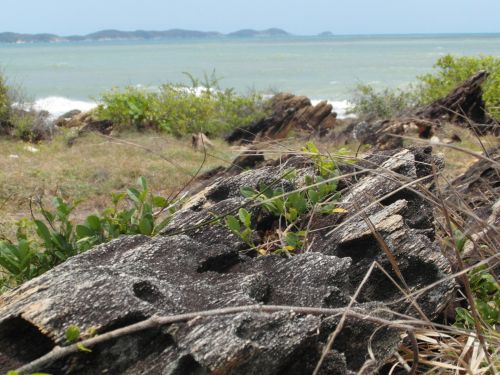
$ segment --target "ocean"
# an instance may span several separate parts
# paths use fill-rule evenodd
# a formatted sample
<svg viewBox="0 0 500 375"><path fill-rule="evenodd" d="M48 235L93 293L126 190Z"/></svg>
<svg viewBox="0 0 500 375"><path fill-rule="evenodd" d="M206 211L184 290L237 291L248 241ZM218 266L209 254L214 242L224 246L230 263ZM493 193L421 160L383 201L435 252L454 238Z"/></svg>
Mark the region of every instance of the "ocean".
<svg viewBox="0 0 500 375"><path fill-rule="evenodd" d="M151 41L114 41L13 45L0 43L0 68L12 84L21 88L38 109L48 110L54 117L72 109L90 109L98 101L100 94L114 87L132 86L157 87L163 83L190 83L184 71L200 77L215 70L222 88L232 87L241 93L256 89L268 95L279 90L308 96L313 100L329 100L340 115L344 115L355 86L360 83L367 83L379 88L403 88L415 81L416 76L432 71L432 66L439 57L449 53L457 55L475 55L484 54L500 56L500 34L472 35L411 35L308 37L248 39L159 40Z"/></svg>

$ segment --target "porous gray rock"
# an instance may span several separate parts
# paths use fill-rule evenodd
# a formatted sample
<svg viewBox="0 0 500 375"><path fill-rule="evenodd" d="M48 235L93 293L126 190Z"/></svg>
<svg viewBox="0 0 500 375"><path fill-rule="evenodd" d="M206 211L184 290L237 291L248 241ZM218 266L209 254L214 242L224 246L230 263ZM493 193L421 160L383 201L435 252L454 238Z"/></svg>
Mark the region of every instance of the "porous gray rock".
<svg viewBox="0 0 500 375"><path fill-rule="evenodd" d="M443 278L449 274L449 267L432 240L431 211L415 209L419 196L406 188L390 199L384 198L408 179L425 177L426 166L433 157L428 149L413 149L373 156L365 161L367 170L358 181L354 178L343 180L346 214L319 215L311 222L312 236L309 251L289 258L278 256L259 257L244 251L245 245L221 223L220 216L235 212L241 205L246 205L263 232L274 219L240 195L240 187L256 186L262 181L280 186L287 191L304 185L304 176L314 172L310 164L291 159L281 166L271 166L244 172L226 179L221 178L195 196L177 213L161 235L155 238L136 236L121 238L77 256L0 298L0 371L12 369L47 352L56 345L66 345L64 331L70 325L76 325L85 330L92 326L101 334L156 315L169 315L217 308L260 304L336 308L346 306L374 259L394 276L394 272L367 224L368 217L399 262L402 274L412 292L441 280L437 286L420 294L416 300L429 317L435 317L452 297L454 282ZM317 316L285 312L265 313L252 311L229 315L199 318L118 338L94 347L92 353L80 353L54 362L42 370L58 374L92 374L105 372L109 374L300 374L312 372L328 338L339 322L339 317ZM393 328L383 328L371 321L348 319L322 367L322 374L352 374L370 361L370 368L378 368L390 357L400 342L400 332ZM411 305L380 271L375 271L355 304L356 311L387 319L393 318L392 310L418 315ZM300 166L294 179L284 179L284 173L291 165ZM356 207L366 207L379 198L381 202L371 205L364 217ZM371 344L375 360L369 359L367 342ZM420 182L428 187L431 181L424 179Z"/></svg>

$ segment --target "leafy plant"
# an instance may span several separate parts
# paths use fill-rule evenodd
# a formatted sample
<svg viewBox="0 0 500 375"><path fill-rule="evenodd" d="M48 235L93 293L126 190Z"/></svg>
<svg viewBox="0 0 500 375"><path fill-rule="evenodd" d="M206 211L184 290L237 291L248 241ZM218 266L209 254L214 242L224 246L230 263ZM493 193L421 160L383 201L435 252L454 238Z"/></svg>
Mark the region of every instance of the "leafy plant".
<svg viewBox="0 0 500 375"><path fill-rule="evenodd" d="M180 136L191 133L203 132L215 136L223 134L233 129L250 123L266 115L266 107L265 102L261 96L252 92L244 96L237 95L232 89L222 90L219 86L219 80L213 72L211 76L205 75L204 80L199 80L188 73L184 73L191 79L192 87L178 84L164 84L156 91L152 91L135 87L127 87L121 91L116 89L101 96L100 100L101 104L97 109L98 118L112 120L117 125L139 129L149 128L159 130L176 136Z"/></svg>
<svg viewBox="0 0 500 375"><path fill-rule="evenodd" d="M112 194L113 205L105 209L100 213L88 216L83 223L74 225L70 217L78 203L69 203L60 197L54 197L53 202L53 210L48 210L40 202L38 212L42 218L22 219L17 224L17 231L15 241L0 240L0 265L5 276L2 281L3 285L12 284L19 284L43 273L63 262L70 257L85 251L96 245L107 242L124 234L130 235L139 234L151 236L156 234L167 225L180 203L179 201L170 201L163 197L151 194L146 179L142 177L138 180L139 189L131 188L123 193Z"/></svg>
<svg viewBox="0 0 500 375"><path fill-rule="evenodd" d="M493 276L493 275L486 271L484 266L473 269L469 274L469 279L474 297L474 301L483 325L489 326L494 328L500 321L500 287ZM455 325L471 329L474 329L474 319L469 308L460 307L456 309L456 318Z"/></svg>
<svg viewBox="0 0 500 375"><path fill-rule="evenodd" d="M254 232L251 226L251 214L244 208L240 208L238 214L238 218L232 215L228 215L225 220L226 225L232 232L243 240L246 244L252 248L256 247L255 246L253 240L253 236Z"/></svg>
<svg viewBox="0 0 500 375"><path fill-rule="evenodd" d="M3 128L7 126L7 123L9 119L11 102L9 95L9 90L7 85L6 80L0 71L0 134L4 129Z"/></svg>
<svg viewBox="0 0 500 375"><path fill-rule="evenodd" d="M362 116L370 116L380 118L390 118L401 114L416 106L418 103L418 99L415 93L410 90L406 91L398 89L395 90L387 88L381 91L376 91L374 87L366 84L360 84L355 89L352 101L354 105L349 112Z"/></svg>
<svg viewBox="0 0 500 375"><path fill-rule="evenodd" d="M274 246L272 252L276 254L284 252L288 253L301 250L307 237L307 224L310 217L315 212L322 214L330 214L344 212L337 208L335 203L338 198L337 189L337 183L334 177L338 176L338 169L336 163L330 158L321 154L313 143L308 143L304 150L314 163L316 170L316 174L305 177L305 183L309 188L287 192L281 187L274 187L263 182L259 183L257 188L247 187L241 188L241 195L257 203L266 212L278 218L279 227L277 231L280 245ZM256 248L259 253L265 256L269 251L255 245L253 241L256 231L252 223L251 216L245 208L239 210L239 219L231 215L226 218L226 225L231 231L242 239L252 248ZM296 170L290 169L284 172L284 178L292 180L297 177Z"/></svg>

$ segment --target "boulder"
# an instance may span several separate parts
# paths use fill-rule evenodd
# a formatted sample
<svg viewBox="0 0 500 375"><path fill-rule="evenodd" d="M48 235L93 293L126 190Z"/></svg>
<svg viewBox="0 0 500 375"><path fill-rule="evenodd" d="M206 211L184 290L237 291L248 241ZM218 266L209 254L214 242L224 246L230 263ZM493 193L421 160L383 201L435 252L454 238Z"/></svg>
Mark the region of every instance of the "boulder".
<svg viewBox="0 0 500 375"><path fill-rule="evenodd" d="M279 227L280 222L240 194L241 187L256 187L261 182L280 185L286 191L304 186L304 176L314 174L314 166L307 158L291 157L281 164L243 172L228 178L221 178L197 194L176 214L160 236L149 238L141 236L123 237L74 257L43 275L0 297L0 372L13 369L42 355L57 345L66 345L65 330L71 324L86 330L92 326L100 335L156 315L164 316L232 306L267 305L337 308L345 307L373 261L377 261L395 278L390 262L367 225L370 220L400 265L401 272L410 290L415 291L436 282L441 283L417 296L417 303L429 318L435 318L453 296L455 282L444 278L450 274L449 266L433 241L432 210L422 209L421 197L408 188L396 191L404 182L429 175L428 162L433 161L439 166L441 161L432 155L429 147L377 154L367 158L360 167L366 168L361 176L345 178L339 186L346 213L318 214L310 221L313 233L308 250L294 256L257 256L219 220L213 219L235 211L245 204L255 220L257 244L270 229ZM221 316L211 316L149 329L110 340L93 347L91 353L82 352L58 359L38 370L58 374L263 374L310 374L318 361L329 335L339 323L339 316L283 312L265 313L254 310ZM321 369L321 374L350 374L367 367L374 371L382 366L398 347L401 333L397 328L381 326L370 319L348 319ZM385 319L395 319L394 311L419 316L412 305L380 271L374 271L354 306L355 312ZM298 170L293 179L280 178L291 166ZM422 178L421 185L428 187L431 181ZM366 216L360 215L360 205Z"/></svg>
<svg viewBox="0 0 500 375"><path fill-rule="evenodd" d="M59 127L66 127L67 123L74 117L81 114L83 112L80 110L75 109L67 112L60 116L55 120L55 125Z"/></svg>
<svg viewBox="0 0 500 375"><path fill-rule="evenodd" d="M238 128L231 133L225 140L232 144L236 143L243 144L274 139L281 139L286 137L292 130L305 133L307 135L322 135L327 131L335 126L337 114L332 111L333 107L325 101L323 101L314 106L308 98L303 96L296 96L291 94L281 93L274 96L270 101L271 116L244 127Z"/></svg>

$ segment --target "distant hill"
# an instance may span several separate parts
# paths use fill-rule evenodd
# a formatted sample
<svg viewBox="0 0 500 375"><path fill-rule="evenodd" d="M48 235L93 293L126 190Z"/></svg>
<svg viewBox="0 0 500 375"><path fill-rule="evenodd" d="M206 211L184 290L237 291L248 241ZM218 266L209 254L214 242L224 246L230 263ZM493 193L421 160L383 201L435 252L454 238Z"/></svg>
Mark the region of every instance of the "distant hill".
<svg viewBox="0 0 500 375"><path fill-rule="evenodd" d="M8 32L0 33L0 43L27 43L50 42L81 41L129 40L144 40L184 38L204 38L227 37L233 37L246 38L261 37L292 36L288 32L275 28L259 31L258 30L246 29L227 34L223 34L218 32L209 32L190 30L176 29L172 29L164 31L148 31L140 30L134 31L104 30L86 35L60 36L53 34L24 34Z"/></svg>
<svg viewBox="0 0 500 375"><path fill-rule="evenodd" d="M232 37L246 37L244 38L253 37L265 37L288 36L292 36L289 33L281 29L275 28L271 28L269 29L260 31L251 29L244 29L234 32L227 34L227 36Z"/></svg>
<svg viewBox="0 0 500 375"><path fill-rule="evenodd" d="M331 32L329 31L325 31L320 33L317 35L320 37L332 37L335 35Z"/></svg>

